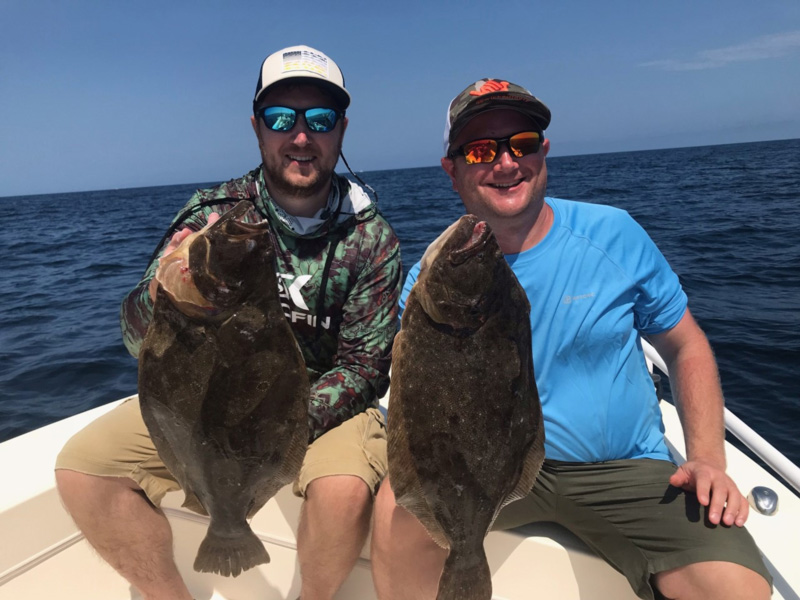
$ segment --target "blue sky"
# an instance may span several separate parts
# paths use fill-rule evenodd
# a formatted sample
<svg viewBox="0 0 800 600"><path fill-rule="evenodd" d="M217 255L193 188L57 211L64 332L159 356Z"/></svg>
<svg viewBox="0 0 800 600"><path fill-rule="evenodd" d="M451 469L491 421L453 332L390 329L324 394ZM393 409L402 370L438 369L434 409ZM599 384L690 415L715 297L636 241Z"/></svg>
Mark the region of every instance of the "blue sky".
<svg viewBox="0 0 800 600"><path fill-rule="evenodd" d="M352 169L364 171L438 165L445 110L450 99L472 81L488 76L504 78L529 88L552 109L551 156L794 138L800 137L800 1L741 0L649 2L595 1L428 1L242 2L0 0L0 196L219 181L239 176L259 163L257 147L248 119L259 65L268 53L289 45L307 44L328 54L342 67L353 100L344 150Z"/></svg>

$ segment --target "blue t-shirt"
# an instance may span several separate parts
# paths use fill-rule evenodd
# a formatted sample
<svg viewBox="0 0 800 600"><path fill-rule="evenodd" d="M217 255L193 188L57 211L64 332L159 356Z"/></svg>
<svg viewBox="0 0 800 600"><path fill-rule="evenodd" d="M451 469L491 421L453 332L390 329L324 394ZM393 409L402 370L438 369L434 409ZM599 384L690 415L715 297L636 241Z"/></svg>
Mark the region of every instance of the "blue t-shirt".
<svg viewBox="0 0 800 600"><path fill-rule="evenodd" d="M687 309L687 299L677 277L648 235L625 211L616 208L547 197L546 202L552 207L555 219L546 237L532 249L505 257L529 297L534 369L545 421L547 459L578 462L594 462L630 458L671 459L665 443L661 413L638 336L663 332L677 325ZM418 262L408 274L400 300L402 309L421 268Z"/></svg>

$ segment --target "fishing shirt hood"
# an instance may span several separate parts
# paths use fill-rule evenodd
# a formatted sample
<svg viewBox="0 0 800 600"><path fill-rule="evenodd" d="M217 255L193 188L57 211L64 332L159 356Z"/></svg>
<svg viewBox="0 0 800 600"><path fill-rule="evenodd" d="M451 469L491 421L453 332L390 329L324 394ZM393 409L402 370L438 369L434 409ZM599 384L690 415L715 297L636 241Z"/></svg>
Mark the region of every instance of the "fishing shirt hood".
<svg viewBox="0 0 800 600"><path fill-rule="evenodd" d="M290 214L278 205L269 193L263 173L263 169L260 167L253 172L257 193L254 203L259 212L278 228L281 234L302 238L315 238L324 236L354 220L361 221L373 218L378 208L362 187L335 173L332 177L332 185L326 204L314 217L298 217Z"/></svg>

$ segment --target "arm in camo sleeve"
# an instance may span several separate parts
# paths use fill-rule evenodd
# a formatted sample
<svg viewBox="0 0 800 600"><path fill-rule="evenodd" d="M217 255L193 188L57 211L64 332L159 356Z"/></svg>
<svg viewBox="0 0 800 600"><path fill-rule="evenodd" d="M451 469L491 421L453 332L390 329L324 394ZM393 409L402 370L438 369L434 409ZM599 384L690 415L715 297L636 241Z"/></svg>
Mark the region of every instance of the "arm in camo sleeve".
<svg viewBox="0 0 800 600"><path fill-rule="evenodd" d="M309 417L312 439L371 406L377 406L377 399L386 391L391 360L391 348L398 322L398 301L402 280L402 271L399 243L394 233L380 215L367 224L374 234L365 234L364 239L378 238L373 247L368 266L364 268L349 293L343 307L343 317L333 367L318 378L312 385L311 403Z"/></svg>
<svg viewBox="0 0 800 600"><path fill-rule="evenodd" d="M149 264L141 281L127 294L122 303L120 315L120 319L123 341L130 354L137 358L142 343L153 314L153 301L148 290L149 285L155 274L159 260L169 242L173 231L185 227L193 231L199 231L206 223L209 215L213 212L224 212L220 207L201 206L201 202L205 199L205 192L198 191L174 220L167 234L160 243L157 254Z"/></svg>

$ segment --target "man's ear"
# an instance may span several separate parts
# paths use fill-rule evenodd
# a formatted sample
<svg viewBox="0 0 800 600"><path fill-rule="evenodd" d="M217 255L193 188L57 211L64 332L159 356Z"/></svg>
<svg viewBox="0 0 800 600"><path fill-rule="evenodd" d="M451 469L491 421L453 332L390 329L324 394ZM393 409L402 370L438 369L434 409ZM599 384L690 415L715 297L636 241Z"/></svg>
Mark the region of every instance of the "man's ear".
<svg viewBox="0 0 800 600"><path fill-rule="evenodd" d="M454 191L459 192L456 185L455 170L455 164L452 159L444 156L441 160L441 165L445 172L447 173L451 180L452 187Z"/></svg>

